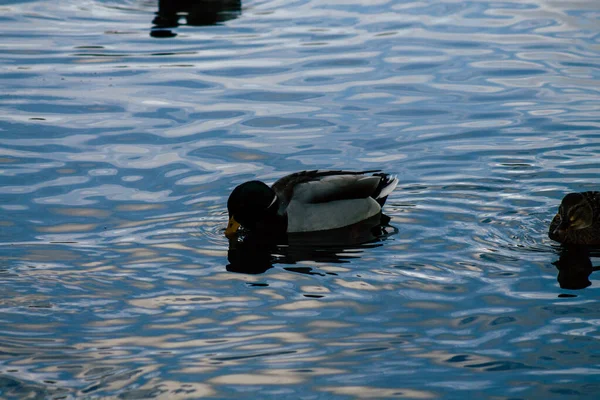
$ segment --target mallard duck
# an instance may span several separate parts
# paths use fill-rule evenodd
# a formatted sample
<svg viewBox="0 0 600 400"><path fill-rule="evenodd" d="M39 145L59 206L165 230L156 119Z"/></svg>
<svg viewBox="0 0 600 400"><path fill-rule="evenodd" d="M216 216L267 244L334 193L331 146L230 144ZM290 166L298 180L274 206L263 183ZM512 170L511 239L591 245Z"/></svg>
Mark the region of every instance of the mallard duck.
<svg viewBox="0 0 600 400"><path fill-rule="evenodd" d="M579 193L569 193L563 199L557 213L551 222L548 235L551 239L566 244L596 246L600 245L600 192L592 191Z"/></svg>
<svg viewBox="0 0 600 400"><path fill-rule="evenodd" d="M234 237L241 225L245 231L278 236L287 233L323 231L349 226L375 216L380 213L388 195L392 192L398 183L398 178L375 170L357 172L313 170L294 173L280 178L271 187L260 181L255 180L243 183L235 188L228 199L227 206L229 214L229 221L225 234L229 238Z"/></svg>

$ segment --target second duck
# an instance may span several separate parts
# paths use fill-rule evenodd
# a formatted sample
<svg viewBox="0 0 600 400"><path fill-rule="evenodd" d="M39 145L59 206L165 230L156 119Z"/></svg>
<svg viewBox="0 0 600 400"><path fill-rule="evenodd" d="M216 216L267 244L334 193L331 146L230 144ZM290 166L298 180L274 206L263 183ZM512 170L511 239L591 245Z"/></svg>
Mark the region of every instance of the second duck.
<svg viewBox="0 0 600 400"><path fill-rule="evenodd" d="M548 234L549 238L564 244L595 246L600 246L600 192L596 191L590 191L579 193L569 193L563 199L557 213L551 222Z"/></svg>

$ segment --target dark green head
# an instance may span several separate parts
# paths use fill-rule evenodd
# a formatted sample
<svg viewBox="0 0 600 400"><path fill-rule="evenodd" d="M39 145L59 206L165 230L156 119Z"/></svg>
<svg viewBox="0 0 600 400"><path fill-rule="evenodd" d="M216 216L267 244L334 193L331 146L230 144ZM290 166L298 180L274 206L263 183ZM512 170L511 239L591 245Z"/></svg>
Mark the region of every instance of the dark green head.
<svg viewBox="0 0 600 400"><path fill-rule="evenodd" d="M249 230L254 230L262 223L270 218L275 217L279 204L276 194L271 188L261 181L249 181L238 186L234 189L229 197L227 204L230 219L228 227L226 231L226 236L234 235L240 225Z"/></svg>
<svg viewBox="0 0 600 400"><path fill-rule="evenodd" d="M593 209L585 197L585 196L580 193L570 193L565 196L562 201L556 218L558 219L559 224L554 231L554 235L563 235L568 231L583 229L590 227L593 223Z"/></svg>

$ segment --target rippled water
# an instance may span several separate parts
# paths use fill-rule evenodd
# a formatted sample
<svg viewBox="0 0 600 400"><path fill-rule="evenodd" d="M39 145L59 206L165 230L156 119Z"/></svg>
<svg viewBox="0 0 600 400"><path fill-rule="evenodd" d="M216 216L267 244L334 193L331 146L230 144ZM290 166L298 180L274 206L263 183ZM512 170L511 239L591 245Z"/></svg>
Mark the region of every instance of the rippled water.
<svg viewBox="0 0 600 400"><path fill-rule="evenodd" d="M414 2L375 0L230 1L220 10L207 5L178 19L170 9L157 16L158 1L34 1L6 1L1 4L0 237L0 397L5 398L282 398L531 398L595 398L600 389L600 312L597 256L563 253L545 235L561 197L569 191L600 190L600 2L531 0L520 2L462 1ZM291 171L316 168L379 169L398 174L401 182L385 206L393 230L383 241L317 255L306 252L281 257L262 275L228 272L225 201L233 186L256 177L270 182Z"/></svg>

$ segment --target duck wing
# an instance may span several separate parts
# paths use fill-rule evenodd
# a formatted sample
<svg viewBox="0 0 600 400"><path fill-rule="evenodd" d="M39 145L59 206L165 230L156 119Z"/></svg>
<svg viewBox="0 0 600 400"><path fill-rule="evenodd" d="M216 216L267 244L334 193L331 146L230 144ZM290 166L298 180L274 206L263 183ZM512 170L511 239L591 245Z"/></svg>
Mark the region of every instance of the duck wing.
<svg viewBox="0 0 600 400"><path fill-rule="evenodd" d="M303 171L288 175L280 179L273 184L272 188L279 197L281 202L285 204L289 203L293 199L305 203L321 203L347 199L364 198L375 195L382 180L381 175L376 175L364 176L368 173L377 173L381 170L352 171L330 170L312 170L310 171Z"/></svg>
<svg viewBox="0 0 600 400"><path fill-rule="evenodd" d="M581 193L586 199L590 205L592 209L593 213L593 223L595 226L600 227L600 192L596 191L590 191L586 192Z"/></svg>
<svg viewBox="0 0 600 400"><path fill-rule="evenodd" d="M280 212L288 214L288 232L303 232L333 229L350 225L371 217L379 213L387 195L391 192L398 182L397 178L384 174L364 175L380 171L376 170L355 172L345 171L323 171L316 170L301 172L283 177L272 186L281 201L283 208Z"/></svg>
<svg viewBox="0 0 600 400"><path fill-rule="evenodd" d="M343 200L360 199L371 197L376 191L381 180L380 176L342 175L333 175L324 177L319 180L306 182L296 186L292 199L305 203L311 204L326 203Z"/></svg>

